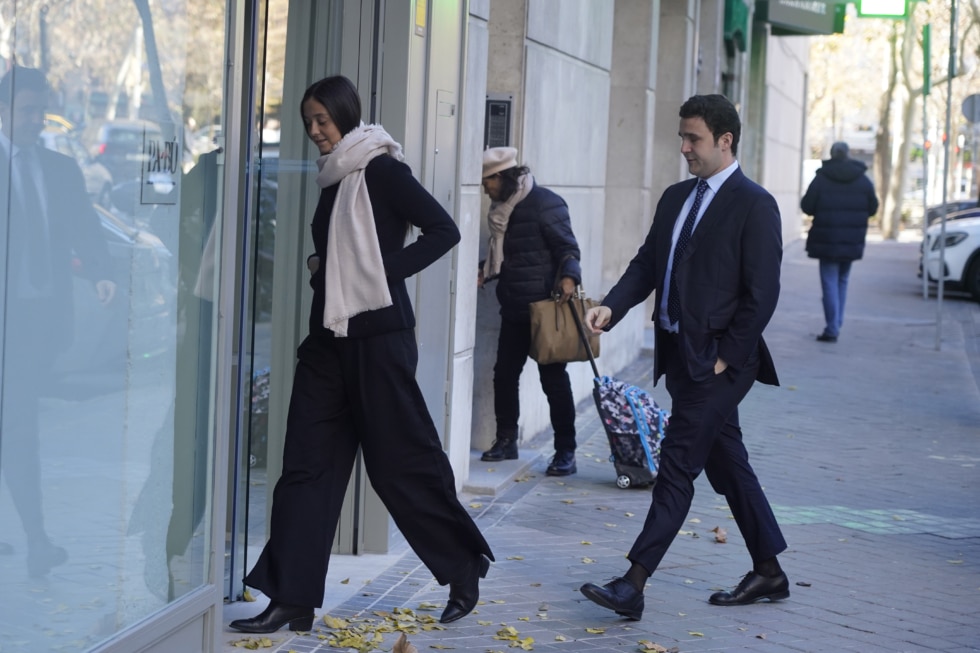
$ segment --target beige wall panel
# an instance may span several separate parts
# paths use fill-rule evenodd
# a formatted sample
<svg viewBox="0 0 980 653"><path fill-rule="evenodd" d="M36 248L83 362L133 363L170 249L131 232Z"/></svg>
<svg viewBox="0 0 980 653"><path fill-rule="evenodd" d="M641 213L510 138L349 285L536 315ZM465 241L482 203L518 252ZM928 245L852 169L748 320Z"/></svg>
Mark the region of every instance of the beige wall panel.
<svg viewBox="0 0 980 653"><path fill-rule="evenodd" d="M525 85L524 146L519 157L544 185L565 186L603 186L606 178L606 155L609 102L609 77L607 72L552 50L530 43L527 47L527 77Z"/></svg>
<svg viewBox="0 0 980 653"><path fill-rule="evenodd" d="M762 179L758 180L776 199L782 216L784 244L799 238L802 231L802 215L799 208L800 199L805 190L801 185L801 162L804 157L805 98L805 77L808 67L808 49L809 39L801 37L779 37L769 36L767 45L765 129Z"/></svg>
<svg viewBox="0 0 980 653"><path fill-rule="evenodd" d="M593 65L607 70L611 67L614 2L607 0L528 0L527 38Z"/></svg>

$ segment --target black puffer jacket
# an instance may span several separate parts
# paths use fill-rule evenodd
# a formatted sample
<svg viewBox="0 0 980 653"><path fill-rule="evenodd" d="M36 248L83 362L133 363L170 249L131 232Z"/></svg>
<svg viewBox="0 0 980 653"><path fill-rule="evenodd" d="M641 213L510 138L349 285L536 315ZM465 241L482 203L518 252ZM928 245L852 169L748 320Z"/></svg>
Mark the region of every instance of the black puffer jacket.
<svg viewBox="0 0 980 653"><path fill-rule="evenodd" d="M865 174L867 167L864 163L853 159L831 159L823 162L801 201L801 209L814 218L807 237L806 250L810 258L837 260L854 260L862 258L869 218L877 212L879 205L872 182Z"/></svg>
<svg viewBox="0 0 980 653"><path fill-rule="evenodd" d="M560 196L546 188L535 185L525 199L516 205L509 219L503 245L503 259L496 292L500 307L500 315L509 321L530 321L528 303L548 298L553 292L558 265L567 254L574 258L565 261L560 276L570 276L577 284L581 283L580 251L573 233L566 203Z"/></svg>

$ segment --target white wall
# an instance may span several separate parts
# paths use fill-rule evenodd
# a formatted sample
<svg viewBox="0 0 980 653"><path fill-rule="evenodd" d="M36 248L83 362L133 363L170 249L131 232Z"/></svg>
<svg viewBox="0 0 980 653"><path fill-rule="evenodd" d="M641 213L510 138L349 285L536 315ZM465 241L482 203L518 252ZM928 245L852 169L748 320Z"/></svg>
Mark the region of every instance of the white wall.
<svg viewBox="0 0 980 653"><path fill-rule="evenodd" d="M765 74L766 95L765 120L761 177L756 180L776 198L782 216L784 244L800 237L802 229L802 215L798 204L806 188L802 188L802 162L806 155L805 136L806 89L805 83L808 66L808 36L776 37L768 35Z"/></svg>

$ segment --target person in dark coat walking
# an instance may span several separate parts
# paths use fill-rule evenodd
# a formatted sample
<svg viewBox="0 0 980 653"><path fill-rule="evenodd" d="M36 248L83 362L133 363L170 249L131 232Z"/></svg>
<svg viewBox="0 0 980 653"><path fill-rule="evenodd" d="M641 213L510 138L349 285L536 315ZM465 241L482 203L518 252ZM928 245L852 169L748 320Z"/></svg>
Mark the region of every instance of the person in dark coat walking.
<svg viewBox="0 0 980 653"><path fill-rule="evenodd" d="M801 201L802 211L814 217L807 237L806 248L809 257L819 259L819 270L822 289L822 299L826 325L822 333L815 338L821 342L836 342L842 325L848 280L852 261L862 259L869 219L877 212L879 204L872 181L866 175L867 166L863 162L849 158L849 148L845 142L835 142L831 148L831 158L823 162Z"/></svg>
<svg viewBox="0 0 980 653"><path fill-rule="evenodd" d="M496 422L496 439L490 450L483 453L481 460L490 462L518 458L519 382L531 345L529 303L549 298L557 291L561 302L567 302L581 282L580 251L572 230L567 205L556 193L535 183L529 169L518 165L516 148L496 147L484 151L482 185L491 202L488 218L491 235L487 256L478 272L478 286L496 279L501 322L493 381ZM555 452L545 473L554 476L565 476L576 472L575 451L576 447L575 404L565 363L538 365L541 385L549 404ZM560 278L559 287L555 287L555 278Z"/></svg>
<svg viewBox="0 0 980 653"><path fill-rule="evenodd" d="M355 86L347 77L335 76L313 83L300 103L307 134L319 150L317 184L322 188L311 226L315 252L307 261L314 293L308 337L300 344L286 427L282 474L274 489L269 540L244 582L271 597L269 607L256 617L232 621L229 627L248 633L269 633L287 625L293 630L311 630L315 608L322 604L330 550L357 452L360 447L370 481L411 547L441 585L450 584L449 599L439 621L452 622L473 611L479 599L479 579L484 577L494 556L479 530L456 496L454 475L415 378L418 355L414 329L416 323L405 281L449 251L460 239L458 228L440 204L422 187L402 160L401 146L380 126L360 123L361 103ZM422 232L411 244L404 243L410 225Z"/></svg>

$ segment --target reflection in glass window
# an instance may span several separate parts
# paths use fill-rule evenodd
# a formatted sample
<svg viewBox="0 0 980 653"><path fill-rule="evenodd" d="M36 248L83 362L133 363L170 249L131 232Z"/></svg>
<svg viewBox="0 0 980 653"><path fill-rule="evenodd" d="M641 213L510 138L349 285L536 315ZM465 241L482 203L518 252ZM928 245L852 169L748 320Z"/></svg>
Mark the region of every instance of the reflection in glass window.
<svg viewBox="0 0 980 653"><path fill-rule="evenodd" d="M5 2L0 8L0 337L0 609L0 641L16 650L87 650L205 583L208 576L210 511L213 311L216 230L219 226L222 152L214 136L205 147L190 136L205 129L218 136L222 119L225 3L213 0L150 3L146 0L102 0L82 3Z"/></svg>

